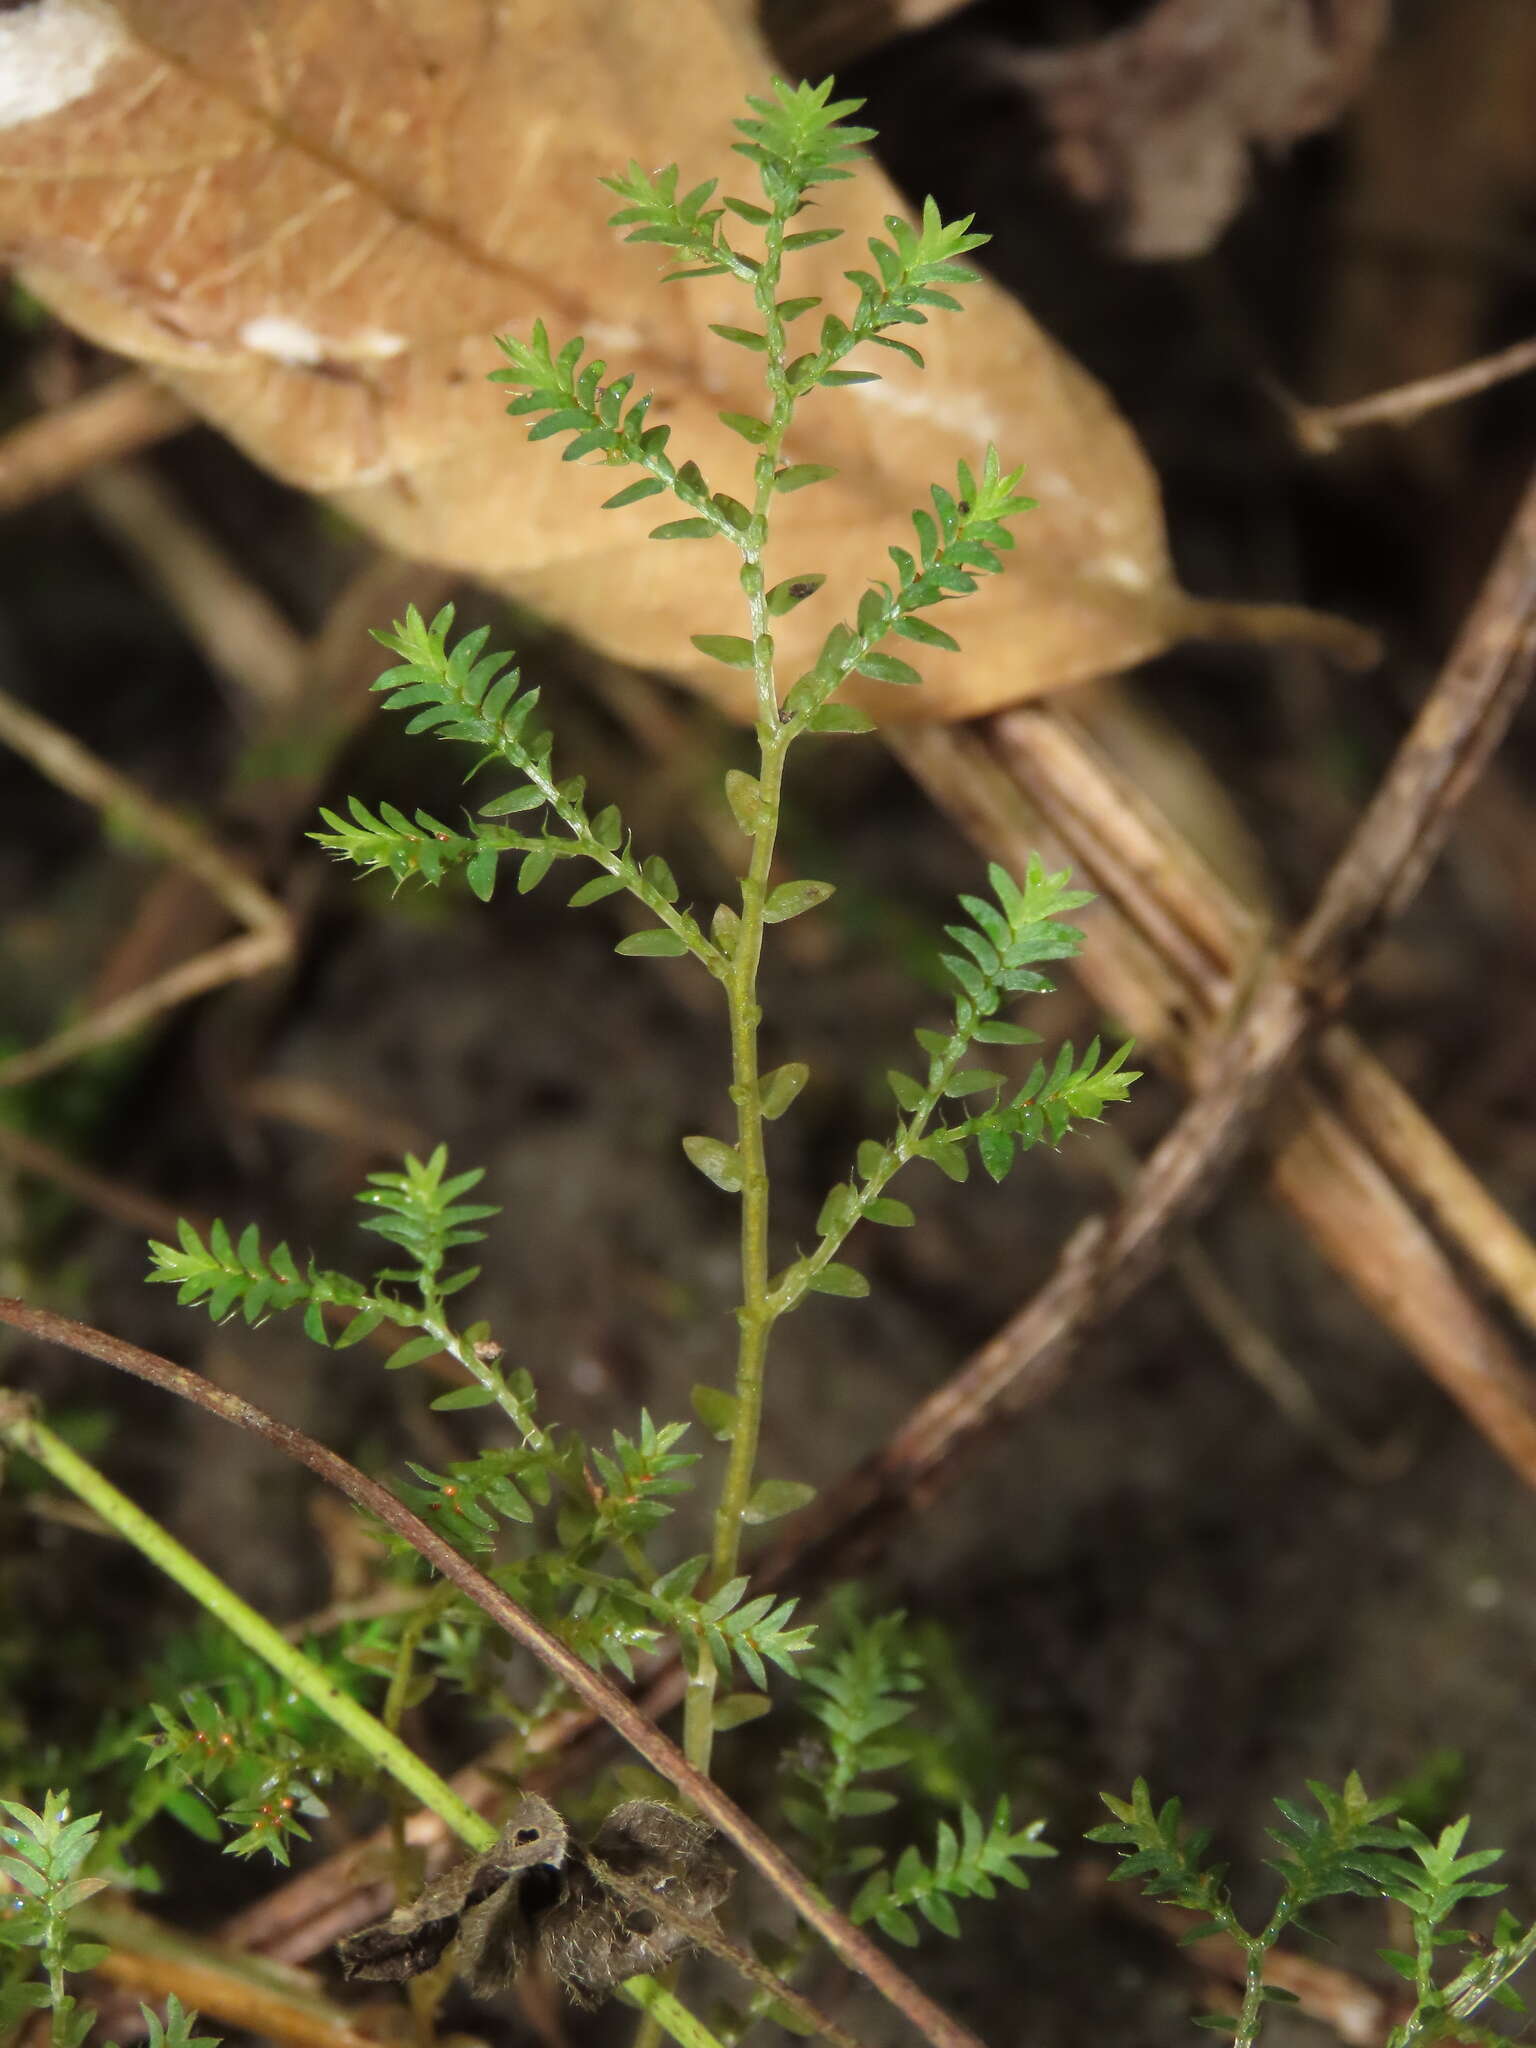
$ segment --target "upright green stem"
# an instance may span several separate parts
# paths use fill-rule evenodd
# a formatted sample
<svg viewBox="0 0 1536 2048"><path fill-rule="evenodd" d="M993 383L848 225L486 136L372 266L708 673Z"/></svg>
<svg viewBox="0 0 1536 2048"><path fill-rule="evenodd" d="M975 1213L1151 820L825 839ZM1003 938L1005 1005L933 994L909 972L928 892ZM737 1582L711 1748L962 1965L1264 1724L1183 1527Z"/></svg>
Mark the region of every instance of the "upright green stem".
<svg viewBox="0 0 1536 2048"><path fill-rule="evenodd" d="M757 709L759 807L749 864L742 881L740 919L723 982L729 1009L732 1067L731 1098L737 1118L737 1150L742 1166L740 1250L742 1284L735 1383L736 1408L727 1467L715 1513L709 1584L716 1589L737 1574L746 1505L751 1494L760 1429L768 1343L776 1312L769 1295L770 1186L766 1163L758 1052L761 1013L757 995L765 910L779 824L785 758L793 736L780 722L763 560L775 474L795 403L784 374L787 340L776 302L788 217L778 207L766 227L764 260L754 279L754 294L767 339L766 376L772 403L769 431L756 458L751 519L738 541L742 557L740 577L749 612ZM684 1751L702 1772L710 1768L717 1673L702 1646L684 1698Z"/></svg>
<svg viewBox="0 0 1536 2048"><path fill-rule="evenodd" d="M1294 1904L1283 1899L1277 1904L1270 1921L1257 1936L1247 1935L1233 1915L1229 1924L1246 1952L1246 1970L1243 2001L1233 2038L1235 2048L1252 2048L1258 2037L1264 2016L1265 1996L1264 1966L1267 1957L1295 1910Z"/></svg>

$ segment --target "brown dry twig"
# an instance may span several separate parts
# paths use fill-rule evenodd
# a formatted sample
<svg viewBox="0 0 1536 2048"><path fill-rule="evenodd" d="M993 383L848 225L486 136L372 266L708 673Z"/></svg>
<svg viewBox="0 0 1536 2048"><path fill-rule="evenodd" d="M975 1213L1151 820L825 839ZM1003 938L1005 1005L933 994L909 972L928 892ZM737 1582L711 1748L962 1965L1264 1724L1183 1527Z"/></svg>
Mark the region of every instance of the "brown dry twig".
<svg viewBox="0 0 1536 2048"><path fill-rule="evenodd" d="M240 710L256 705L275 713L295 704L306 678L308 649L272 599L241 569L147 464L122 462L81 478L78 494L118 548L131 557L145 583L163 598L214 674L230 686Z"/></svg>
<svg viewBox="0 0 1536 2048"><path fill-rule="evenodd" d="M728 1838L849 1968L863 1976L937 2048L981 2048L978 2038L929 1999L874 1943L826 1901L778 1846L631 1702L383 1487L323 1445L183 1367L105 1333L11 1297L0 1297L0 1322L140 1378L264 1439L382 1521L581 1699Z"/></svg>
<svg viewBox="0 0 1536 2048"><path fill-rule="evenodd" d="M68 486L104 463L132 454L191 425L196 417L180 398L136 370L119 375L107 384L49 408L0 436L0 512L14 511L51 492Z"/></svg>
<svg viewBox="0 0 1536 2048"><path fill-rule="evenodd" d="M1411 425L1430 412L1459 401L1536 369L1536 338L1529 339L1450 370L1410 381L1354 401L1333 405L1310 405L1294 398L1268 379L1264 382L1285 416L1298 443L1311 454L1333 453L1349 431L1369 424Z"/></svg>
<svg viewBox="0 0 1536 2048"><path fill-rule="evenodd" d="M116 813L170 860L200 881L245 928L244 936L219 944L109 1002L32 1049L0 1062L0 1087L19 1086L121 1036L196 995L278 965L292 953L292 931L287 913L241 865L180 815L159 803L65 732L0 691L0 741L10 746L55 784L100 811Z"/></svg>
<svg viewBox="0 0 1536 2048"><path fill-rule="evenodd" d="M79 1916L81 1931L110 1945L108 1954L92 1966L92 1974L132 1997L131 2013L136 2014L139 1998L157 2005L172 1993L187 2007L228 2027L300 2048L379 2048L375 2037L355 2026L352 2015L319 1994L312 1980L268 1962L259 1962L173 1930L143 1912L115 1903L88 1905ZM113 2029L120 2037L128 2025Z"/></svg>
<svg viewBox="0 0 1536 2048"><path fill-rule="evenodd" d="M1084 1335L1126 1300L1161 1263L1171 1234L1206 1207L1310 1035L1343 1000L1369 947L1415 892L1449 831L1455 810L1502 736L1536 666L1536 480L1534 475L1443 670L1369 808L1297 936L1261 975L1243 1013L1210 1040L1197 1064L1201 1089L1148 1160L1135 1190L1112 1215L1092 1219L1072 1234L1047 1285L962 1370L917 1409L877 1453L808 1511L769 1572L827 1570L832 1555L841 1563L956 1472L961 1455L1004 1416L1055 1389ZM1529 1484L1536 1485L1536 1398L1530 1380L1505 1356L1486 1353L1466 1358L1450 1391Z"/></svg>

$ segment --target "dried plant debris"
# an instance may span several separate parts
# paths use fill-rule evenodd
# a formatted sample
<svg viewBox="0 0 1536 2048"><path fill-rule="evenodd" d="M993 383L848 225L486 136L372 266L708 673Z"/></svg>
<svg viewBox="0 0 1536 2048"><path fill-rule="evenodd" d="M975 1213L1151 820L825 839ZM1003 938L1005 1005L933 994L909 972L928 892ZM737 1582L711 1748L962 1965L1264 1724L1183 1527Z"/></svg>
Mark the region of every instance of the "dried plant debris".
<svg viewBox="0 0 1536 2048"><path fill-rule="evenodd" d="M540 310L656 397L656 418L718 487L750 496L752 452L723 417L761 402L757 357L709 332L742 316L734 279L702 278L685 294L659 291L652 251L617 251L596 180L628 160L665 167L685 146L690 178L740 183L731 113L771 75L739 0L684 0L634 9L603 0L455 0L405 7L364 0L123 1L42 0L0 22L0 257L62 319L153 373L272 472L331 500L387 546L489 581L626 664L672 672L739 716L753 717L751 678L694 649L701 585L734 592L734 574L697 545L652 548L645 504L605 509L582 463L551 463L518 432L496 432L495 332L525 336ZM836 469L824 488L785 496L776 529L787 559L815 560L834 588L862 582L933 477L952 469L956 438L1026 451L1039 509L1008 577L988 577L971 604L964 662L930 664L921 693L861 678L843 693L884 719L959 719L1143 661L1183 631L1154 474L1099 386L999 286L979 284L966 320L928 328L926 373L887 350L881 378L795 425L784 460ZM829 198L824 219L848 236L797 253L795 293L843 305L846 271L903 201L871 160ZM820 594L774 624L786 673L809 667L836 615Z"/></svg>
<svg viewBox="0 0 1536 2048"><path fill-rule="evenodd" d="M1076 49L1009 54L1002 67L1031 89L1054 136L1053 157L1058 174L1074 195L1114 216L1116 243L1125 254L1144 259L1189 257L1208 251L1236 212L1246 192L1251 148L1277 151L1334 121L1363 87L1388 24L1388 0L1161 0L1134 26Z"/></svg>
<svg viewBox="0 0 1536 2048"><path fill-rule="evenodd" d="M735 1871L714 1845L714 1830L655 1800L634 1800L612 1810L586 1847L574 1840L560 1812L539 1796L522 1796L494 1846L484 1855L464 1860L427 1887L415 1901L338 1945L345 1975L378 1981L404 1981L434 1968L457 1939L459 1972L477 1996L490 1996L510 1982L535 1957L578 2001L600 2000L627 1977L652 1972L696 1943L716 1936L713 1915L730 1890Z"/></svg>

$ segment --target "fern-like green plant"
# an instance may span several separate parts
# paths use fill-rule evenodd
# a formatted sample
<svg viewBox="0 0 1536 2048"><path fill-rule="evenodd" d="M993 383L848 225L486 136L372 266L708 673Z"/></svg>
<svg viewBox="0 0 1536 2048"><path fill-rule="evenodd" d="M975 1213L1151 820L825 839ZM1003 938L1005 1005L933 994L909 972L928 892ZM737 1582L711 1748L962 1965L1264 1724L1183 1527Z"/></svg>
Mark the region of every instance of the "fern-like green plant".
<svg viewBox="0 0 1536 2048"><path fill-rule="evenodd" d="M80 2048L98 2017L94 2009L81 2003L66 1987L67 1978L88 1971L107 1956L108 1948L78 1931L75 1924L83 1908L111 1879L88 1871L87 1866L100 1861L100 1814L71 1817L69 1794L48 1791L39 1811L11 1799L0 1800L0 1977L0 2040L8 2040L35 2011L49 2014L49 2048ZM194 2035L197 2017L171 1995L164 2018L143 2006L149 2048L220 2048L216 2037Z"/></svg>
<svg viewBox="0 0 1536 2048"><path fill-rule="evenodd" d="M1258 2040L1268 2008L1296 2002L1295 1995L1265 1980L1265 1961L1287 1927L1305 1928L1307 1910L1326 1898L1345 1896L1395 1900L1407 1909L1415 1950L1381 1949L1382 1960L1412 1988L1412 2007L1391 2033L1389 2048L1413 2048L1436 2041L1496 2043L1506 2038L1474 2022L1473 2015L1491 1999L1518 2013L1526 2008L1509 1981L1536 1952L1536 1926L1523 1930L1509 1913L1500 1915L1491 1940L1445 1923L1466 1901L1496 1896L1504 1887L1479 1875L1503 1855L1497 1848L1462 1854L1469 1818L1447 1825L1433 1842L1413 1824L1394 1817L1395 1800L1369 1798L1357 1774L1351 1773L1339 1791L1311 1781L1316 1811L1290 1799L1275 1800L1283 1824L1270 1832L1278 1853L1268 1863L1281 1882L1273 1909L1261 1928L1251 1929L1237 1916L1225 1879L1225 1865L1206 1861L1209 1832L1185 1829L1178 1799L1155 1806L1145 1781L1138 1779L1128 1801L1101 1794L1114 1819L1090 1831L1089 1839L1115 1846L1123 1857L1112 1878L1137 1881L1148 1894L1198 1915L1184 1941L1219 1932L1234 1941L1247 1961L1244 1993L1239 2016L1205 2015L1197 2024L1230 2035L1243 2048ZM1434 1977L1438 1950L1458 1947L1472 1955L1458 1973L1441 1984Z"/></svg>
<svg viewBox="0 0 1536 2048"><path fill-rule="evenodd" d="M620 811L560 762L534 687L482 627L457 635L451 606L428 621L414 608L378 638L395 659L375 684L386 709L461 751L476 800L461 818L356 795L323 812L317 843L361 874L437 887L456 874L484 901L507 874L522 894L565 872L578 911L627 894L644 921L615 942L619 955L693 961L719 990L732 1071L718 1129L678 1133L687 1160L737 1207L742 1255L734 1371L693 1391L694 1416L725 1457L706 1460L684 1436L692 1424L642 1415L601 1446L541 1421L536 1376L456 1304L479 1270L460 1261L498 1212L476 1198L480 1171L450 1171L445 1149L371 1176L358 1197L389 1262L358 1278L222 1222L151 1245L152 1277L219 1320L296 1313L317 1344L346 1351L384 1335L387 1370L447 1364L458 1382L431 1402L442 1415L480 1408L502 1433L461 1456L408 1465L398 1495L589 1665L633 1675L637 1655L671 1650L685 1670L684 1745L690 1764L707 1772L718 1734L762 1718L772 1680L802 1684L821 1741L788 1810L856 1919L907 1945L923 1923L953 1935L957 1902L1025 1883L1025 1863L1048 1854L1036 1823L1015 1828L1007 1800L956 1803L925 1850L847 1839L847 1826L883 1814L895 1794L867 1781L895 1768L915 1673L896 1617L859 1625L831 1657L813 1663L814 1632L791 1599L753 1592L744 1551L754 1532L812 1497L803 1480L757 1469L774 1326L815 1295L862 1296L869 1282L842 1254L858 1226L910 1227L916 1212L890 1186L919 1161L961 1181L974 1157L999 1182L1020 1154L1125 1099L1127 1050L1061 1048L1022 1071L1009 1063L1035 1037L1006 1012L1083 944L1069 915L1088 899L1034 859L1019 879L992 865L988 895L964 895L944 959L950 1015L916 1034L926 1065L890 1075L892 1128L862 1143L824 1199L810 1250L775 1253L765 1130L790 1114L810 1075L802 1060L761 1067L759 965L775 927L817 909L834 891L821 879L773 880L789 756L801 742L868 731L873 721L840 694L854 677L901 689L922 686L917 659L952 659L960 644L942 619L1002 567L1030 501L993 446L965 450L799 674L782 672L778 625L825 583L814 567L771 581L766 566L781 500L833 475L827 464L786 460L787 438L808 395L876 379L871 348L923 365L911 334L956 309L980 235L926 201L917 224L890 217L837 308L791 284L796 257L842 232L803 219L818 189L846 179L870 135L824 84L774 87L748 103L735 148L757 179L753 197L634 166L609 181L624 238L665 251L671 278L729 277L741 288L743 317L713 332L762 371L761 408L720 415L747 452L749 481L727 491L678 450L637 381L538 323L499 340L509 413L530 437L593 469L609 510L663 500L658 545L702 545L703 572L724 570L708 608L737 595L740 631L706 613L692 648L751 677L756 766L724 777L743 858L733 900L695 906L662 856L638 849ZM560 1696L500 1672L483 1618L390 1534L382 1542L395 1601L390 1612L326 1621L305 1663L186 1558L174 1569L290 1687L286 1706L240 1666L219 1673L202 1643L173 1695L124 1728L171 1790L135 1812L170 1811L196 1831L233 1827L233 1848L285 1850L333 1776L368 1774L358 1743L415 1788L396 1736L406 1705L445 1682L524 1730ZM658 1545L678 1501L717 1465L707 1549L683 1559ZM111 1494L58 1451L50 1470L73 1473L99 1512L122 1515ZM310 1724L314 1702L348 1729L327 1747ZM437 1808L476 1833L447 1793ZM359 1703L380 1693L375 1733Z"/></svg>

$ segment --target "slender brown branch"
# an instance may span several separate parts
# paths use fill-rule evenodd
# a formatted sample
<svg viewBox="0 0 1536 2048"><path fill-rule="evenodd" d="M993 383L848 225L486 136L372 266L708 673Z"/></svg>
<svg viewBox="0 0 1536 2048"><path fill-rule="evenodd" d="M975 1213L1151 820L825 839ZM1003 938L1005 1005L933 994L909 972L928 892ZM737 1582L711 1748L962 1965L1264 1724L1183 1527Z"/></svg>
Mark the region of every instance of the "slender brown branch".
<svg viewBox="0 0 1536 2048"><path fill-rule="evenodd" d="M1174 637L1271 646L1312 648L1351 670L1370 669L1381 659L1381 642L1373 632L1343 617L1295 604L1206 599L1175 591L1168 597L1170 630Z"/></svg>
<svg viewBox="0 0 1536 2048"><path fill-rule="evenodd" d="M101 811L117 811L162 853L204 885L247 928L244 936L219 945L116 999L32 1049L0 1062L0 1087L14 1087L52 1071L92 1047L106 1043L194 995L281 963L291 953L292 929L287 912L240 864L172 809L161 804L52 723L0 691L0 741L13 748L58 786Z"/></svg>
<svg viewBox="0 0 1536 2048"><path fill-rule="evenodd" d="M1370 424L1411 425L1426 414L1536 369L1536 337L1451 369L1381 391L1359 400L1328 406L1307 405L1284 393L1274 392L1300 444L1313 454L1332 453L1351 429Z"/></svg>
<svg viewBox="0 0 1536 2048"><path fill-rule="evenodd" d="M80 495L115 544L135 561L145 582L162 596L215 675L229 682L241 710L256 704L269 712L293 707L306 680L307 645L256 581L247 575L147 464L125 462L105 467L81 481Z"/></svg>
<svg viewBox="0 0 1536 2048"><path fill-rule="evenodd" d="M1081 968L1089 987L1181 1080L1190 1081L1196 1028L1190 1011L1209 1021L1230 1006L1250 964L1269 942L1265 928L1220 874L1203 862L1067 710L1029 705L992 721L993 742L1059 851L1053 852L1100 891L1103 919ZM1426 1209L1454 1252L1536 1331L1536 1246L1514 1218L1493 1199L1403 1087L1342 1023L1322 1033L1310 1055L1365 1152L1383 1161L1391 1178L1361 1176L1346 1157L1348 1141L1308 1149L1311 1166L1326 1175L1335 1151L1351 1193L1369 1204L1352 1212L1327 1184L1301 1189L1284 1153L1305 1142L1310 1101L1293 1085L1284 1096L1284 1138L1273 1144L1272 1181L1343 1277L1355 1286L1372 1244L1396 1233L1396 1208ZM1448 1332L1438 1308L1421 1315L1424 1276L1417 1262L1402 1270L1385 1300L1385 1321L1428 1364ZM931 758L933 736L925 733L915 765L937 797L985 844L1008 828L995 803L979 814L957 807L962 788L974 779L968 759L950 772ZM1175 968L1183 989L1174 1008L1164 994L1157 974ZM1127 926L1156 949L1157 963L1144 962ZM1041 826L1030 820L1020 827L1026 844L1041 840ZM1128 954L1133 977L1115 973L1116 956ZM1486 1317L1485 1344L1498 1346Z"/></svg>
<svg viewBox="0 0 1536 2048"><path fill-rule="evenodd" d="M316 1474L387 1525L587 1704L726 1836L849 1967L864 1977L937 2048L982 2048L977 2037L941 2009L813 1887L782 1850L625 1697L383 1487L323 1445L183 1367L115 1337L14 1298L0 1297L0 1321L139 1377L257 1435Z"/></svg>
<svg viewBox="0 0 1536 2048"><path fill-rule="evenodd" d="M915 1411L878 1452L810 1509L792 1534L795 1576L862 1552L914 1493L925 1495L1002 1416L1058 1385L1081 1339L1134 1292L1163 1261L1171 1235L1208 1205L1309 1036L1342 1000L1372 941L1409 899L1443 844L1458 805L1497 744L1536 667L1536 481L1534 474L1488 575L1438 680L1300 933L1260 976L1244 1011L1201 1059L1200 1091L1150 1157L1134 1192L1110 1216L1092 1219L1072 1234L1047 1285L965 1367ZM1536 1391L1515 1363L1496 1353L1474 1360L1457 1392L1527 1481L1536 1486ZM769 1571L785 1572L792 1556L781 1550Z"/></svg>
<svg viewBox="0 0 1536 2048"><path fill-rule="evenodd" d="M101 464L135 452L190 425L196 417L181 399L140 372L129 372L92 391L49 408L0 436L0 511L13 511L52 491L65 487Z"/></svg>
<svg viewBox="0 0 1536 2048"><path fill-rule="evenodd" d="M1366 1133L1370 1147L1390 1171L1407 1183L1452 1244L1465 1249L1485 1278L1496 1287L1530 1330L1536 1331L1536 1245L1456 1154L1392 1075L1370 1056L1354 1034L1336 1025L1320 1035L1313 1053L1319 1070L1327 1075L1354 1127Z"/></svg>
<svg viewBox="0 0 1536 2048"><path fill-rule="evenodd" d="M1068 716L1053 707L1028 706L992 721L991 734L1008 767L977 737L951 730L902 735L902 750L931 793L992 856L1015 868L1036 849L1051 863L1069 865L1100 890L1081 971L1091 991L1186 1087L1196 1086L1200 1044L1251 978L1241 967L1264 953L1263 931L1122 776L1074 734ZM1417 1213L1451 1151L1437 1135L1423 1160L1399 1147L1396 1182L1378 1161L1375 1132L1349 1127L1305 1079L1286 1081L1264 1126L1272 1190L1339 1273L1523 1476L1524 1399L1519 1365L1496 1324L1460 1277ZM1493 1258L1481 1235L1469 1235L1470 1212L1428 1203L1469 1265L1502 1288L1508 1257ZM1399 1096L1402 1090L1376 1066L1377 1086ZM1170 928L1182 936L1177 953L1165 949ZM1500 1434L1506 1410L1515 1432L1507 1444ZM1502 1238L1524 1235L1505 1217Z"/></svg>

